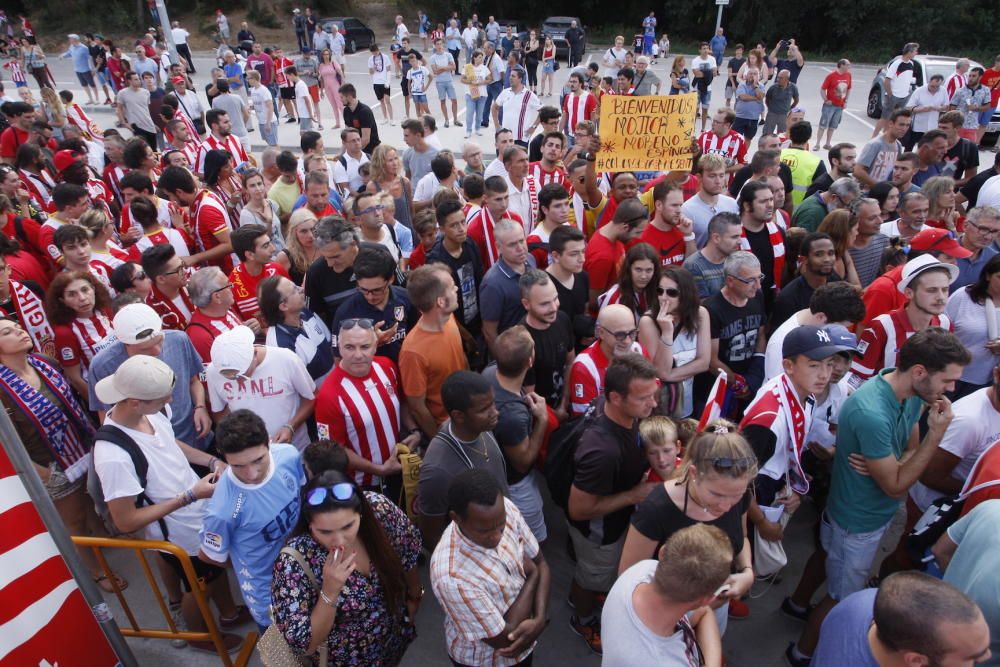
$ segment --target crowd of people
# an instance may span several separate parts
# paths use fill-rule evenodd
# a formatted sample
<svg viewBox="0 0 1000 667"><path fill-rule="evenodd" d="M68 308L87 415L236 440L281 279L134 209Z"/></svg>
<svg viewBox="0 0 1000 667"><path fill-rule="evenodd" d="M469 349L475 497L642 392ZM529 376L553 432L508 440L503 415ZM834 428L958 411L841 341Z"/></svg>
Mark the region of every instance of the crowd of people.
<svg viewBox="0 0 1000 667"><path fill-rule="evenodd" d="M399 665L419 622L422 565L445 617L442 639L454 665L529 665L549 622L553 573L541 549L552 535L542 508L553 501L564 513L573 568L571 629L608 665L721 665L727 623L748 616L750 587L790 565L802 573L794 593L775 605L805 625L784 655L790 665L969 664L988 661L1000 635L996 569L1000 440L1000 157L980 171L978 145L984 85L1000 95L1000 71L955 70L961 81L931 80L900 101L893 71L884 116L868 144L831 143L853 83L846 59L824 81L816 136L795 87L805 62L794 39L729 58L724 105L712 104L711 87L729 45L721 29L689 65L675 55L668 85L655 76L656 15L644 18L640 54L625 48L623 37L554 91L552 38L531 30L525 43L492 20L433 25L422 11L417 23L426 58L398 16L389 56L372 46L368 82L346 80L342 35L295 9L296 60L254 40L246 24L201 95L183 27L173 24L179 60L153 32L136 39L133 59L99 35L69 35L66 53L89 100L82 105L30 61L35 36L23 30L19 100L3 98L0 160L0 398L70 534L132 533L169 541L189 554L213 604L228 648L235 650L248 623L298 654L337 665ZM601 96L671 94L696 90L702 131L693 135L691 168L657 173L597 172ZM177 558L163 554L157 570L178 624L200 630L206 627ZM815 551L806 563L787 563L784 530L803 501L817 509ZM358 87L372 85L386 123L394 123L390 87L394 76L404 83L403 149L381 141L373 109L358 100ZM444 146L428 98L433 80L445 124L495 136L496 157L488 162L478 142ZM924 513L957 496L964 505L920 551L910 534ZM906 517L903 539L880 565L878 546L897 513ZM128 586L82 549L79 554L105 592ZM318 106L329 99L340 151L328 158ZM116 127L101 127L83 108L100 102L99 85L116 111ZM276 130L282 110L300 129L298 146L279 147ZM466 88L465 126L456 113L458 83ZM267 147L255 155L250 109ZM36 105L23 71L34 75L43 104ZM228 46L228 18L218 13L219 38ZM215 652L212 642L188 642L193 649Z"/></svg>

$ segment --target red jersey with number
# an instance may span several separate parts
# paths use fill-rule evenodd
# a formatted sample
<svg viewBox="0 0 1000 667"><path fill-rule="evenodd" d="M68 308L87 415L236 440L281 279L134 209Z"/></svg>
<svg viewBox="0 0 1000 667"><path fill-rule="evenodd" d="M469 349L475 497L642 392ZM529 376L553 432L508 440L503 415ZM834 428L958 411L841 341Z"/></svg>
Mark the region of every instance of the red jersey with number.
<svg viewBox="0 0 1000 667"><path fill-rule="evenodd" d="M276 275L289 277L285 269L277 263L271 262L264 265L263 269L256 277L250 274L245 263L241 263L233 269L229 275L229 279L233 286L233 294L235 301L235 307L240 316L245 319L260 318L260 311L257 296L258 283L265 278Z"/></svg>
<svg viewBox="0 0 1000 667"><path fill-rule="evenodd" d="M319 439L331 440L349 447L362 458L378 465L386 461L398 440L400 430L399 375L393 362L385 357L375 357L370 371L366 377L355 377L344 371L339 365L332 370L317 394L315 415ZM373 475L355 471L355 480L360 486L371 485L375 480Z"/></svg>

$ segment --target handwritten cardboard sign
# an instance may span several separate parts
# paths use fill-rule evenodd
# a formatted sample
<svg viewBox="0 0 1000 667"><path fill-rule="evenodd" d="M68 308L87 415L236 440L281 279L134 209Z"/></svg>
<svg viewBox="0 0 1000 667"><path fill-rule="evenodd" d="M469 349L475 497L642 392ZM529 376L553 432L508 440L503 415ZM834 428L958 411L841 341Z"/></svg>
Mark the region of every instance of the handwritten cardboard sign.
<svg viewBox="0 0 1000 667"><path fill-rule="evenodd" d="M695 115L698 103L696 93L670 96L602 96L600 118L601 147L597 155L596 170L601 171L661 171L690 168L692 153L692 140L695 129Z"/></svg>

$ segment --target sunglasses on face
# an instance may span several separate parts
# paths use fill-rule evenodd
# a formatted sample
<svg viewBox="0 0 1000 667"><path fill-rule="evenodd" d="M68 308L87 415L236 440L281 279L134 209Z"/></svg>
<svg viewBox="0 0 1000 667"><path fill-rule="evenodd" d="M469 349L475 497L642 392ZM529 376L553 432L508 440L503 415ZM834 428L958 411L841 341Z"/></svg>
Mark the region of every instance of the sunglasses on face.
<svg viewBox="0 0 1000 667"><path fill-rule="evenodd" d="M598 325L603 330L614 337L617 342L622 343L628 340L637 338L638 333L638 329L634 329L629 331L624 331L618 332L612 331L602 326Z"/></svg>
<svg viewBox="0 0 1000 667"><path fill-rule="evenodd" d="M675 288L670 288L656 287L657 294L661 296L665 295L672 298L676 298L679 297L680 293L679 289Z"/></svg>
<svg viewBox="0 0 1000 667"><path fill-rule="evenodd" d="M354 494L354 486L345 482L328 487L318 487L309 492L306 499L307 503L311 506L317 506L322 504L328 497L341 502L349 500Z"/></svg>

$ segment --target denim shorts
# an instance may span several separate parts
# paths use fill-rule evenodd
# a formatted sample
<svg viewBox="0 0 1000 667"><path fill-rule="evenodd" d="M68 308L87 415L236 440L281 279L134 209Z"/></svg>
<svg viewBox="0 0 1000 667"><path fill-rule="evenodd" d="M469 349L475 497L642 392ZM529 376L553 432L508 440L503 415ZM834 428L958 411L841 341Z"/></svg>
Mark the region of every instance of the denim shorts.
<svg viewBox="0 0 1000 667"><path fill-rule="evenodd" d="M94 77L92 72L87 71L85 72L76 72L76 76L81 86L88 87L95 87L95 82Z"/></svg>
<svg viewBox="0 0 1000 667"><path fill-rule="evenodd" d="M991 121L992 117L995 112L995 110L991 108L991 109L980 113L979 118L979 124L981 127L988 126Z"/></svg>
<svg viewBox="0 0 1000 667"><path fill-rule="evenodd" d="M820 128L836 129L839 125L841 121L843 113L843 108L829 103L824 103L821 110L821 115L819 123Z"/></svg>
<svg viewBox="0 0 1000 667"><path fill-rule="evenodd" d="M825 511L821 516L820 535L821 543L827 554L825 569L826 570L828 593L833 600L841 601L849 595L864 589L882 538L891 520L881 527L873 531L864 533L851 533L839 526Z"/></svg>
<svg viewBox="0 0 1000 667"><path fill-rule="evenodd" d="M711 89L704 92L699 90L698 93L699 105L702 107L707 107L710 105L711 97Z"/></svg>
<svg viewBox="0 0 1000 667"><path fill-rule="evenodd" d="M427 95L422 93L413 93L412 96L414 102L416 103L427 104Z"/></svg>
<svg viewBox="0 0 1000 667"><path fill-rule="evenodd" d="M436 81L435 83L438 95L440 99L446 99L457 100L455 89L452 81L448 80L449 81Z"/></svg>

